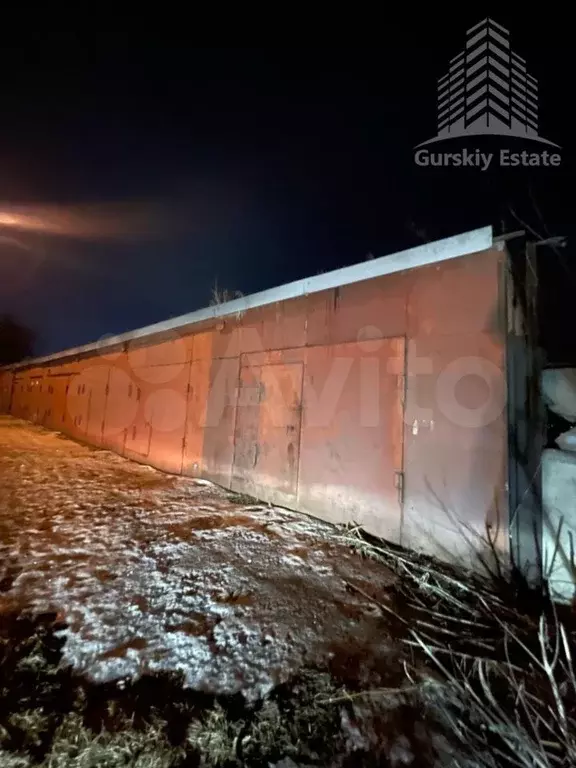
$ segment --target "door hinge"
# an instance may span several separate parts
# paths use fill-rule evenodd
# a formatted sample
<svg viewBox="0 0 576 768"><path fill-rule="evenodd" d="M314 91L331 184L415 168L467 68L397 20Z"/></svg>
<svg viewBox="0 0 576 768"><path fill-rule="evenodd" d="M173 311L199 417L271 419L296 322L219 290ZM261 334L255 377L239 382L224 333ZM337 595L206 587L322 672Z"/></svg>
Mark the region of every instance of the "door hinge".
<svg viewBox="0 0 576 768"><path fill-rule="evenodd" d="M398 504L403 504L404 498L404 473L401 471L396 471L394 475L394 485L397 490L398 500Z"/></svg>

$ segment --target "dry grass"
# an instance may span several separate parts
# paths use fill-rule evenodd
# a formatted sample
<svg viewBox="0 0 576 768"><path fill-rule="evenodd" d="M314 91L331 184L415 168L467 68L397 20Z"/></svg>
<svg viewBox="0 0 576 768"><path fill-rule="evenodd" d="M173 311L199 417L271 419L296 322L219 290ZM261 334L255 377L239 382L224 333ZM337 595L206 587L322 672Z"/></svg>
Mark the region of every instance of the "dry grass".
<svg viewBox="0 0 576 768"><path fill-rule="evenodd" d="M0 765L3 768L27 768L31 765L30 760L28 757L19 756L1 749L0 750Z"/></svg>
<svg viewBox="0 0 576 768"><path fill-rule="evenodd" d="M171 768L184 754L183 750L172 747L168 742L162 728L151 724L145 730L127 729L116 733L104 732L96 735L83 725L82 717L77 714L70 714L62 723L56 731L51 750L43 764L46 768L95 768L101 766L108 768Z"/></svg>
<svg viewBox="0 0 576 768"><path fill-rule="evenodd" d="M244 713L244 717L230 719L230 713L218 704L201 719L192 721L188 729L187 741L203 758L205 764L211 766L234 765L265 765L288 758L303 761L324 762L339 744L344 747L341 737L338 710L324 705L330 697L337 699L342 690L327 673L309 671L287 686L282 686L252 711ZM334 742L326 748L326 735Z"/></svg>
<svg viewBox="0 0 576 768"><path fill-rule="evenodd" d="M49 728L48 719L40 710L11 714L9 721L25 737L19 741L19 749L15 752L0 749L0 766L14 768L40 765L45 768L170 768L180 764L185 753L182 748L174 747L168 742L162 725L152 724L143 729L129 727L117 732L103 731L96 733L85 725L81 714L71 713L66 716L52 734L50 747L42 759L35 756L34 749L40 746Z"/></svg>
<svg viewBox="0 0 576 768"><path fill-rule="evenodd" d="M576 627L572 616L566 611L562 622L559 608L544 594L534 593L521 605L515 585L497 572L490 581L376 540L356 526L343 530L345 540L364 555L378 559L400 576L394 602L381 607L396 623L398 640L413 652L413 660L428 660L440 674L441 686L423 687L406 666L406 677L435 710L461 746L468 751L476 766L493 768L502 765L536 768L576 765L576 679L574 671L574 658L576 651Z"/></svg>
<svg viewBox="0 0 576 768"><path fill-rule="evenodd" d="M217 279L215 282L211 290L211 295L210 306L218 306L232 301L236 299L243 298L244 294L240 291L234 291L219 287Z"/></svg>

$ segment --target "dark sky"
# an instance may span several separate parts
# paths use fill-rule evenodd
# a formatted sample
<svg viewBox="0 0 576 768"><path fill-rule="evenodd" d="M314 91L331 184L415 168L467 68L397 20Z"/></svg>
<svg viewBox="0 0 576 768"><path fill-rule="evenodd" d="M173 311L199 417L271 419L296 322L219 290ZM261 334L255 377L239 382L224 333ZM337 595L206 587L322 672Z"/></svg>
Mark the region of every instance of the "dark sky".
<svg viewBox="0 0 576 768"><path fill-rule="evenodd" d="M413 161L413 146L436 134L436 78L445 73L449 60L463 48L465 30L483 17L477 13L453 17L449 28L443 16L383 27L381 46L360 48L190 49L159 48L67 53L65 58L29 56L25 51L8 50L0 79L0 211L58 204L77 223L94 204L105 222L120 224L117 235L98 236L98 230L66 236L0 226L0 312L12 312L38 332L38 354L58 350L207 306L212 284L248 293L396 250L486 224L518 230L511 208L540 232L546 226L550 233L570 235L574 206L572 156L572 46L560 17L517 19L497 13L492 17L510 29L512 47L525 58L540 87L540 134L562 146L562 166L555 168L507 169L418 168ZM571 246L551 266L560 303L576 289ZM481 139L474 146L499 150L503 140ZM544 147L511 140L510 148L540 150Z"/></svg>

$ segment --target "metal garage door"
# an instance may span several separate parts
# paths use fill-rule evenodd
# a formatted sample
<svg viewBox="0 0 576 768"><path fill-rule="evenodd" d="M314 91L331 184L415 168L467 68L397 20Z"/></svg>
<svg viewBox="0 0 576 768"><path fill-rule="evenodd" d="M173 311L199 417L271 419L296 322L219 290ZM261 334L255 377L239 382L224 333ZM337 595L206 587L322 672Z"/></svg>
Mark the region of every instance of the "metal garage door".
<svg viewBox="0 0 576 768"><path fill-rule="evenodd" d="M303 368L302 363L292 363L245 367L241 369L240 386L238 395L232 488L280 503L295 500L298 484L298 476Z"/></svg>

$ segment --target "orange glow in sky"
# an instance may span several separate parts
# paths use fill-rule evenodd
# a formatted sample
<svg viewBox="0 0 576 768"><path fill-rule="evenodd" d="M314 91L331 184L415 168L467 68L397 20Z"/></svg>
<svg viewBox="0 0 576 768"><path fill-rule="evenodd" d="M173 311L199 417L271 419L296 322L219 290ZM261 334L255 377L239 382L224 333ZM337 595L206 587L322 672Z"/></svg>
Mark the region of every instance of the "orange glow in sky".
<svg viewBox="0 0 576 768"><path fill-rule="evenodd" d="M87 205L61 205L7 207L0 205L0 228L10 228L15 230L89 239L101 239L131 237L148 237L175 230L183 219L181 210L179 217L173 209L151 202L129 201Z"/></svg>

